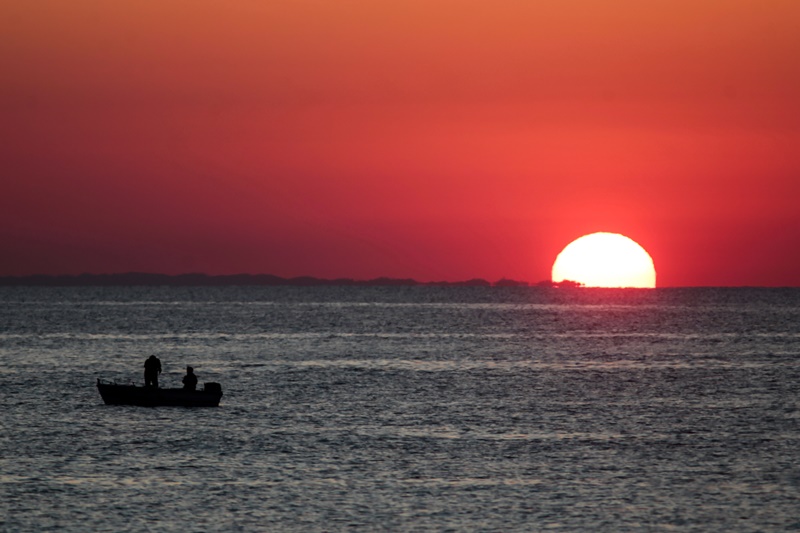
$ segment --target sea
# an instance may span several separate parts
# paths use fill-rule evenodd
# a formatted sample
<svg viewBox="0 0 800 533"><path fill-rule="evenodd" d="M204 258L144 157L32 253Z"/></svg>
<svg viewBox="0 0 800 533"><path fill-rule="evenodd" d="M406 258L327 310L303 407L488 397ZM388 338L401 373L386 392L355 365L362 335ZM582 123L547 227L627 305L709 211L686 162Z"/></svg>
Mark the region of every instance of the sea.
<svg viewBox="0 0 800 533"><path fill-rule="evenodd" d="M571 289L512 287L2 287L0 291L0 531L457 531L800 531L800 289L727 288L647 289ZM219 382L224 394L219 408L104 406L96 387L97 379L142 383L144 360L153 353L162 361L161 387L178 387L187 365L193 366L201 382Z"/></svg>

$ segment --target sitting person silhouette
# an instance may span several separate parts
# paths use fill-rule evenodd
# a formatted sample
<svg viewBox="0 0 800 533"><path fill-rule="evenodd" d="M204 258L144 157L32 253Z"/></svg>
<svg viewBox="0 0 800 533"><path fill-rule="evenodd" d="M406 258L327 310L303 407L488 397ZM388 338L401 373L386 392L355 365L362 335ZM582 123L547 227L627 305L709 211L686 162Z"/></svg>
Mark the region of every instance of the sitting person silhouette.
<svg viewBox="0 0 800 533"><path fill-rule="evenodd" d="M182 381L184 386L184 390L194 391L196 388L198 380L197 376L195 375L191 366L187 366L187 374L184 376Z"/></svg>
<svg viewBox="0 0 800 533"><path fill-rule="evenodd" d="M144 363L144 378L146 387L151 387L158 388L158 376L162 371L161 362L155 355L151 355Z"/></svg>

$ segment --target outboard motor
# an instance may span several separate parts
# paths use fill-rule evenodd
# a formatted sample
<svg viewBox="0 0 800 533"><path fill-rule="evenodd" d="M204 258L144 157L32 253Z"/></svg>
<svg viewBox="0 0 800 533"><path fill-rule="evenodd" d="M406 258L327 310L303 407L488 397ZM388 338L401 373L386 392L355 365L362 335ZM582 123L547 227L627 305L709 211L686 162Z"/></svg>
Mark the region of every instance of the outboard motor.
<svg viewBox="0 0 800 533"><path fill-rule="evenodd" d="M220 383L212 382L206 382L208 383L204 383L204 391L207 392L217 393L221 394L222 392L221 384Z"/></svg>

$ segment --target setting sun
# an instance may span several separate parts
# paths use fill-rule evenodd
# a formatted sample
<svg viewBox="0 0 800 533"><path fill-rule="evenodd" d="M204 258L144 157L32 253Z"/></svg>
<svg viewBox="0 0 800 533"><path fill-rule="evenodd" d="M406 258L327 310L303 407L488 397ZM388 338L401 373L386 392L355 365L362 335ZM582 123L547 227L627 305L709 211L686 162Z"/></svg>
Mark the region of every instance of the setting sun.
<svg viewBox="0 0 800 533"><path fill-rule="evenodd" d="M580 237L565 247L557 257L552 269L552 281L557 283L567 280L577 282L587 287L621 287L656 288L656 274L653 261L645 249L631 239L619 234L601 232Z"/></svg>

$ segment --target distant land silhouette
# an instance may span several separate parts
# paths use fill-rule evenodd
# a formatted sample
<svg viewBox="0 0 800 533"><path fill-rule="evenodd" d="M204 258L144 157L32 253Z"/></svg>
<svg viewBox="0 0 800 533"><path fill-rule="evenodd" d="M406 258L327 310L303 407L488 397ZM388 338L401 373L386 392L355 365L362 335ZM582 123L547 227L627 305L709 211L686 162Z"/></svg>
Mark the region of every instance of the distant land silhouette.
<svg viewBox="0 0 800 533"><path fill-rule="evenodd" d="M367 280L358 280L347 278L327 279L306 276L287 278L266 274L210 275L199 273L191 273L176 275L131 272L129 273L103 274L5 276L0 278L0 286L412 286L491 287L580 287L579 283L567 281L557 283L547 280L532 285L525 281L517 281L504 278L493 283L481 278L451 282L446 281L422 282L408 278L399 279L384 277Z"/></svg>

